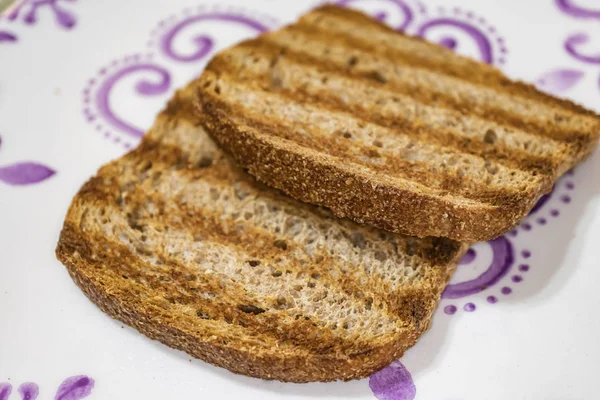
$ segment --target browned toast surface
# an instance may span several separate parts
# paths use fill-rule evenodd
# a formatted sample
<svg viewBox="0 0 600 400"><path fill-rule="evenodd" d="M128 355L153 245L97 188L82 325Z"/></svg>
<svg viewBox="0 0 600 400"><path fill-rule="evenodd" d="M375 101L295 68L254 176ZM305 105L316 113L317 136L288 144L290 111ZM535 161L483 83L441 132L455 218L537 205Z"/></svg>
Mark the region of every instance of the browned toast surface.
<svg viewBox="0 0 600 400"><path fill-rule="evenodd" d="M294 200L260 184L235 166L221 153L200 127L200 121L192 112L192 98L198 90L190 86L176 95L137 149L100 169L78 192L68 212L56 251L57 256L86 295L106 313L132 326L149 337L231 371L260 378L300 382L363 378L399 357L427 329L441 293L466 246L441 238L415 239L340 220L327 211Z"/></svg>
<svg viewBox="0 0 600 400"><path fill-rule="evenodd" d="M328 207L337 215L396 232L417 236L443 236L462 241L486 241L510 229L530 210L540 196L550 190L555 180L592 152L600 134L600 117L578 105L543 94L530 85L511 81L494 68L457 55L447 49L398 33L358 12L327 5L311 12L294 24L223 51L212 60L200 80L197 107L207 131L243 167L260 180L303 201Z"/></svg>

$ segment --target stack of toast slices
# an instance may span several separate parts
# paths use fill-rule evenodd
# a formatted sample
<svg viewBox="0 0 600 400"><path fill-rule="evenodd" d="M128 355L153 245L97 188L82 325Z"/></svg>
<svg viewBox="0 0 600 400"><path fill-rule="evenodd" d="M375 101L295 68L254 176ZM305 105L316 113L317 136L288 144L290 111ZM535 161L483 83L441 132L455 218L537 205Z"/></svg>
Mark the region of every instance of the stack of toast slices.
<svg viewBox="0 0 600 400"><path fill-rule="evenodd" d="M56 252L77 285L106 313L138 329L143 334L213 364L247 376L297 382L345 380L365 377L400 357L429 326L443 290L469 244L499 236L519 222L560 176L593 152L600 134L600 117L572 103L545 95L531 86L510 80L493 67L464 58L436 45L397 32L359 12L326 5L303 16L297 23L239 44L216 55L199 78L177 92L136 149L105 166L79 190L68 211Z"/></svg>

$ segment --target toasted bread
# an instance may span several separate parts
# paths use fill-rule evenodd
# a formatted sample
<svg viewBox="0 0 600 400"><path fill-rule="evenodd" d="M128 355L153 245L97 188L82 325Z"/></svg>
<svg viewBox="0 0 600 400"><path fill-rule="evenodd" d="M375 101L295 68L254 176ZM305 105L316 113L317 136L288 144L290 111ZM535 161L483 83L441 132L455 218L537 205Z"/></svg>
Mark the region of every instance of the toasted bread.
<svg viewBox="0 0 600 400"><path fill-rule="evenodd" d="M310 12L294 24L237 45L216 55L202 75L196 105L208 132L237 162L261 181L300 200L332 209L334 214L398 233L421 237L439 236L467 242L489 240L510 229L528 213L540 196L549 191L557 178L590 154L597 144L600 131L600 117L578 105L543 94L530 85L510 80L494 67L465 58L437 45L395 31L357 11L327 5Z"/></svg>
<svg viewBox="0 0 600 400"><path fill-rule="evenodd" d="M103 167L78 191L68 212L55 253L78 286L106 313L132 326L149 337L230 371L255 377L297 382L343 380L365 377L399 357L428 328L442 291L466 246L450 240L438 238L418 239L385 232L335 218L329 211L300 203L260 184L229 161L204 132L192 110L192 99L197 90L190 86L176 94L137 149Z"/></svg>

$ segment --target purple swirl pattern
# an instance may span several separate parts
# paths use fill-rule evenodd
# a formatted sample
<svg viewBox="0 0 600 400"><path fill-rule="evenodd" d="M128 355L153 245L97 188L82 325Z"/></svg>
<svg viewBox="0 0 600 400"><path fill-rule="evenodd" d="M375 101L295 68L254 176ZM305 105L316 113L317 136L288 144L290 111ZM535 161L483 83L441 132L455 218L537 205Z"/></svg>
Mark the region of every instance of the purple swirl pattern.
<svg viewBox="0 0 600 400"><path fill-rule="evenodd" d="M565 50L574 58L585 63L594 64L600 64L600 53L592 55L585 54L582 52L580 50L581 45L586 44L590 39L589 35L582 33L578 33L568 37L565 41L564 46Z"/></svg>
<svg viewBox="0 0 600 400"><path fill-rule="evenodd" d="M550 219L556 218L560 216L560 211L556 204L552 207L547 207L551 202L556 203L558 198L559 204L566 205L570 204L572 200L571 193L575 188L575 185L571 178L574 174L574 171L569 171L553 188L551 192L542 196L530 212L527 218L522 221L519 227L523 231L528 232L532 230L535 225L545 226L549 223ZM519 230L516 229L508 233L509 237L517 237Z"/></svg>
<svg viewBox="0 0 600 400"><path fill-rule="evenodd" d="M477 277L457 283L448 285L442 294L442 299L456 300L466 298L494 287L507 275L515 263L515 253L512 244L505 235L486 243L481 243L470 249L459 263L459 267L465 265L471 265L477 261L478 253L477 249L483 246L490 246L492 253L492 260ZM444 313L448 315L452 315L456 313L459 308L454 304L448 304L443 309ZM470 301L464 304L462 308L465 312L470 313L476 310L477 306L474 302ZM508 286L504 286L498 291L503 295L508 295L512 293L512 288ZM488 295L486 301L490 304L494 304L498 302L498 297L495 295ZM524 280L522 275L516 274L511 277L512 283L518 283ZM524 250L521 254L521 258L528 258L532 255L529 250ZM529 271L529 265L523 264L519 267L519 271L524 272ZM475 265L476 268L480 266Z"/></svg>
<svg viewBox="0 0 600 400"><path fill-rule="evenodd" d="M465 297L480 292L497 283L500 279L504 277L514 262L514 257L512 245L504 236L502 236L487 243L492 248L493 256L492 261L487 269L477 277L473 279L455 284L448 285L442 294L442 298L451 299L456 299ZM467 253L466 258L461 261L461 265L469 264L475 260L475 253Z"/></svg>
<svg viewBox="0 0 600 400"><path fill-rule="evenodd" d="M380 400L413 400L416 395L416 388L410 373L400 361L395 361L387 367L371 375L369 379L369 385L376 398Z"/></svg>
<svg viewBox="0 0 600 400"><path fill-rule="evenodd" d="M387 3L393 5L395 9L397 9L401 16L401 22L393 27L395 29L401 31L405 31L414 20L416 12L407 2L400 0L380 0L380 3ZM335 4L346 7L354 7L360 5L360 3L366 3L373 4L373 2L367 2L363 0L338 0ZM383 22L389 22L390 14L386 11L382 11L373 9L375 10L370 12L373 17ZM426 8L422 4L418 4L419 12L424 13Z"/></svg>
<svg viewBox="0 0 600 400"><path fill-rule="evenodd" d="M439 7L436 16L431 16L417 27L416 34L427 39L431 40L435 31L441 28L445 31L449 30L467 37L473 42L477 50L477 54L467 54L481 61L490 64L503 64L505 61L505 56L507 49L504 43L504 39L497 34L496 28L488 24L483 17L477 17L473 12L466 12L458 8L454 8L451 12L442 7ZM443 36L437 40L437 43L454 51L461 52L461 41L455 36Z"/></svg>
<svg viewBox="0 0 600 400"><path fill-rule="evenodd" d="M473 26L463 22L447 18L439 18L427 22L420 27L418 31L418 35L426 37L428 31L432 28L440 26L450 26L463 31L469 35L475 42L479 50L482 61L490 64L494 63L491 44L488 38L480 30ZM457 40L451 37L445 37L441 39L440 44L450 48L454 50L457 46Z"/></svg>
<svg viewBox="0 0 600 400"><path fill-rule="evenodd" d="M144 96L152 96L166 93L171 86L171 76L167 69L155 64L149 63L137 63L132 65L128 65L118 70L109 76L100 84L95 97L95 104L100 116L107 122L119 131L127 134L136 138L143 136L143 130L127 122L116 114L111 107L109 99L111 91L115 88L116 84L123 79L128 76L142 72L151 72L158 78L156 82L142 79L137 82L135 89L138 94ZM94 116L90 114L87 119L94 118Z"/></svg>
<svg viewBox="0 0 600 400"><path fill-rule="evenodd" d="M592 54L586 52L581 49L582 46L587 44L590 40L590 36L587 34L582 32L568 35L563 44L564 49L571 57L580 62L587 64L596 65L600 64L600 51ZM572 17L584 19L600 19L600 10L594 10L576 5L573 0L555 0L555 2L561 12ZM598 87L600 87L600 76L597 82Z"/></svg>
<svg viewBox="0 0 600 400"><path fill-rule="evenodd" d="M468 299L484 291L489 294L485 297L488 304L496 304L501 296L510 295L513 291L512 285L519 284L524 281L524 274L528 272L531 267L528 260L532 255L530 250L524 249L519 252L515 251L511 238L515 238L521 233L526 234L533 230L535 225L542 227L546 226L552 218L556 218L560 216L559 204L568 205L572 202L571 193L576 187L572 179L574 172L569 171L554 187L551 192L541 197L525 219L521 223L518 227L505 235L489 242L477 244L467 251L459 263L459 268L466 266L473 269L479 274L475 278L448 285L442 294L442 298L444 302ZM491 262L483 265L479 253L483 246L489 246L492 254ZM457 304L449 303L442 308L447 315L454 315L458 310ZM462 310L469 313L475 311L477 307L474 300L462 304Z"/></svg>
<svg viewBox="0 0 600 400"><path fill-rule="evenodd" d="M487 63L500 65L504 63L507 51L503 38L497 34L496 28L488 24L484 18L478 17L473 13L456 8L449 10L443 7L437 8L435 13L429 13L424 5L416 2L416 6L411 7L412 2L404 0L380 0L376 2L361 0L339 0L334 3L341 6L358 7L367 11L375 18L383 22L389 23L389 12L383 11L372 4L393 4L402 16L402 22L398 25L392 27L397 30L407 31L430 40L434 37L433 33L440 28L468 37L474 44L477 50L477 54L465 54ZM458 39L456 35L439 37L437 43L452 50L462 53L462 41Z"/></svg>
<svg viewBox="0 0 600 400"><path fill-rule="evenodd" d="M596 10L590 9L577 5L574 0L555 0L556 4L561 11L566 14L576 18L589 19L600 19L600 9Z"/></svg>
<svg viewBox="0 0 600 400"><path fill-rule="evenodd" d="M111 96L122 82L133 77L140 77L134 88L135 97L142 99L151 96L167 95L172 87L172 73L168 63L156 61L155 50L165 60L185 64L203 60L214 50L218 36L213 32L197 35L192 38L194 49L186 54L176 48L175 43L191 27L196 27L208 21L215 22L228 26L234 25L247 27L253 33L262 33L277 25L275 21L265 16L257 16L245 11L200 6L196 9L185 9L181 17L172 16L160 22L157 29L153 30L148 45L153 50L145 55L137 54L113 61L109 66L100 69L96 77L90 79L83 91L83 114L87 122L95 125L96 130L102 133L116 143L121 143L126 148L131 148L144 134L144 127L136 126L127 120L127 110L120 110L111 103ZM153 79L147 78L149 73Z"/></svg>
<svg viewBox="0 0 600 400"><path fill-rule="evenodd" d="M85 375L79 375L67 378L63 381L57 390L53 400L80 400L90 395L96 382L91 378ZM20 385L18 389L19 394L22 400L36 400L39 394L39 386L35 383L31 382L27 382ZM12 390L12 385L6 382L2 383L0 381L0 400L9 400Z"/></svg>
<svg viewBox="0 0 600 400"><path fill-rule="evenodd" d="M174 61L183 62L195 62L200 60L207 56L213 48L215 41L210 35L201 35L193 37L193 41L197 50L190 54L181 54L176 51L174 45L175 38L179 36L183 30L192 25L198 24L205 21L217 21L242 25L250 28L258 33L262 33L268 31L269 27L264 23L246 16L223 12L214 11L200 14L195 16L188 17L178 22L165 33L160 40L160 48L163 54Z"/></svg>

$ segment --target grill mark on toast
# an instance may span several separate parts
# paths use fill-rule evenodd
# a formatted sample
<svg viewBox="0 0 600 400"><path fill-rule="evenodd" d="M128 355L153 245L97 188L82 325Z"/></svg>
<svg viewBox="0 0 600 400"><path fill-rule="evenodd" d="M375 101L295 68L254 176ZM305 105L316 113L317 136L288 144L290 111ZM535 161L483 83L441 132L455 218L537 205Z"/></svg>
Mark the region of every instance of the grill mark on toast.
<svg viewBox="0 0 600 400"><path fill-rule="evenodd" d="M169 279L162 279L155 274L143 274L145 263L132 253L129 248L119 243L111 241L105 236L99 233L85 233L73 223L81 221L69 221L63 228L57 252L60 260L70 265L69 271L72 275L77 269L77 274L95 275L98 284L105 288L114 296L138 297L140 305L155 312L161 312L174 306L167 298L174 299L171 292L166 290L164 286L175 286L174 292L179 291L179 287L168 282L172 275L176 280L181 278L181 274L174 270L175 264L166 264L162 274ZM184 322L197 328L208 338L223 329L243 330L254 335L252 328L235 323L234 315L228 312L228 304L235 304L240 298L233 298L219 290L220 298L215 297L209 302L201 302L201 310L194 303L194 299L198 298L198 292L211 293L219 286L195 274L192 282L187 273L181 287L185 289L185 294L180 294L178 299L190 307L189 312L183 312L175 323ZM262 335L249 338L275 345L277 337ZM80 268L81 263L89 264L94 272ZM283 341L280 345L283 351L291 346ZM202 326L198 325L198 317L202 317ZM211 311L210 320L207 315L209 307ZM202 316L198 315L199 311L207 314ZM158 267L147 267L155 271ZM116 258L113 254L120 254Z"/></svg>
<svg viewBox="0 0 600 400"><path fill-rule="evenodd" d="M576 117L572 111L554 107L549 107L542 103L529 100L508 92L444 74L439 68L431 70L410 63L410 57L389 51L385 54L371 43L333 32L326 32L312 26L300 25L293 25L255 40L259 42L268 42L286 48L286 57L291 57L295 59L304 58L303 63L319 65L322 69L368 80L376 78L381 83L385 83L388 89L411 96L423 104L430 104L460 112L465 115L473 114L492 122L517 129L526 130L546 139L550 138L567 142L589 141L589 126L575 132L573 126L558 122L568 121ZM525 112L513 106L516 101ZM351 65L348 60L360 60ZM589 123L599 123L590 119Z"/></svg>
<svg viewBox="0 0 600 400"><path fill-rule="evenodd" d="M186 285L199 279L185 276L185 282L176 283L184 289L173 293L157 278L154 282L165 295L160 295L166 302L156 298L154 288L127 286L132 279L119 274L123 264L131 266L140 261L140 255L132 262L116 253L90 250L92 246L108 245L104 237L111 234L118 253L130 252L110 229L96 237L84 236L78 227L81 215L107 212L105 201L110 203L109 212L116 212L121 218L119 225L130 226L128 232L136 235L143 229L135 210L130 208L132 199L144 191L135 180L125 175L123 167L132 168L148 181L155 180L155 170L166 169L186 179L201 179L211 185L215 182L228 183L227 179L244 176L241 171L229 165L198 127L199 136L189 131L190 126L198 126L198 119L189 114L189 108L174 102L158 118L154 128L143 140L149 142L151 150L131 154L102 168L98 174L73 201L57 249L57 256L67 267L72 278L103 311L133 326L151 338L232 371L262 378L298 381L349 379L364 377L399 357L406 348L414 344L429 322L418 319L430 316L437 300L435 296L446 283L453 264L463 251L458 243L443 239L416 239L386 233L333 218L329 212L316 208L299 204L259 185L253 188L262 196L271 197L303 213L309 213L319 220L328 221L333 225L346 226L382 236L377 238L365 235L367 241L383 241L396 237L400 254L415 254L433 264L428 266L420 259L412 261L424 268L423 282L415 284L414 291L398 290L386 298L380 295L380 300L407 314L401 325L389 330L389 338L366 338L362 344L353 340L349 347L344 344L334 348L321 343L339 343L328 329L311 338L314 327L306 320L307 334L303 335L303 327L293 324L285 325L278 319L263 324L275 327L275 331L292 329L296 341L306 341L306 345L296 346L290 340L282 341L275 335L249 335L254 319L270 317L256 301L248 301L256 304L226 305L225 309L231 322L244 318L252 318L246 326L200 319L200 315L193 316L193 306L184 313L173 312L173 308L194 305L194 295L186 297ZM183 277L175 272L184 267L164 250L165 276L178 282ZM149 207L160 212L171 211L155 197L145 197L156 203ZM127 292L112 290L110 283L111 278L121 279ZM187 90L177 93L176 99L189 102L193 94ZM185 161L168 166L157 160L155 156L170 162L184 156ZM115 274L103 274L102 269L107 264L114 265ZM208 153L213 159L212 165L202 165L201 158ZM143 293L151 293L153 304L143 302ZM408 262L398 261L393 267L416 266ZM215 170L205 181L199 173ZM195 146L199 143L209 146L208 152ZM158 146L163 147L167 155L151 149ZM395 300L400 294L411 302ZM141 249L141 258L151 256ZM420 292L421 285L427 293ZM182 207L181 214L188 212Z"/></svg>
<svg viewBox="0 0 600 400"><path fill-rule="evenodd" d="M252 247L252 253L248 254L250 259L261 254L273 253L274 249L271 243L276 243L277 235L284 233L269 229L274 223L266 223L259 229L253 229L246 223L246 228L250 227L251 232L245 231L244 235L237 231L234 222L230 220L211 221L211 216L232 214L216 208L202 209L200 204L191 200L182 200L180 195L173 195L161 201L165 204L176 204L176 209L162 208L155 199L155 206L162 209L160 215L168 215L178 220L163 221L165 226L178 227L182 230L203 236L210 241L238 249L241 252L247 252ZM320 280L353 297L358 301L368 304L381 293L388 293L393 289L398 290L399 282L391 287L389 284L385 285L372 267L370 274L361 273L357 276L350 276L344 272L346 268L321 250L311 257L322 260L319 266L288 265L279 269L307 275L316 274L322 275ZM187 170L179 170L176 175L165 174L164 179L169 182L177 182L177 175L181 175L183 181L178 183L180 187L186 187L186 191L197 194L208 191L200 186L207 186L219 193L231 186L231 181L237 181L236 176L229 176L230 181L209 180L207 185L202 185L202 180L185 179ZM306 221L312 219L305 213L297 212L297 204L284 204L273 196L269 198L273 203L266 207L284 207L286 215L297 214L296 218ZM426 246L419 261L419 265L428 265L428 259L438 261L433 258L442 254L452 254L447 251L428 251ZM300 248L293 238L286 243L287 251L279 251L279 255L293 254L295 250ZM139 187L143 200L143 194L150 191L150 188ZM210 176L211 169L219 168L219 164L206 170L205 175ZM243 203L236 208L238 214L243 214ZM257 199L249 197L246 201L256 203ZM141 207L141 204L128 204L132 208ZM350 240L340 236L335 241ZM389 311L397 314L400 310L394 308ZM380 257L388 257L379 250ZM322 267L327 265L331 266L328 271ZM158 193L169 192L159 188ZM364 280L370 281L365 289ZM244 189L251 192L252 190L249 186ZM393 300L390 304L398 304ZM353 226L355 231L359 227ZM236 196L233 192L230 197Z"/></svg>
<svg viewBox="0 0 600 400"><path fill-rule="evenodd" d="M399 233L413 232L413 227L418 225L418 236L445 236L466 241L473 240L468 232L480 231L488 237L494 237L505 231L507 222L512 227L533 204L537 196L522 200L521 208L509 208L497 207L456 196L451 198L439 197L415 189L416 184L409 182L406 187L395 184L387 177L374 177L351 165L341 165L329 156L313 157L312 153L275 137L263 135L255 136L225 118L219 118L219 111L210 103L200 96L203 124L209 132L218 132L218 139L222 147L230 152L236 161L265 183L305 202L330 208L337 217L348 217L361 224L367 223L382 229ZM298 181L283 185L290 176L296 176ZM380 218L394 214L394 218ZM406 208L406 204L419 206Z"/></svg>
<svg viewBox="0 0 600 400"><path fill-rule="evenodd" d="M65 265L72 278L88 297L106 313L132 326L152 339L158 340L171 347L185 351L191 355L234 372L265 379L276 379L284 381L305 382L318 380L325 381L341 379L348 380L367 376L385 366L402 355L405 349L415 343L421 332L397 335L398 341L390 341L381 346L374 346L349 355L342 352L333 354L322 355L303 347L290 346L266 336L254 337L245 336L245 328L235 325L229 325L223 329L215 329L210 336L206 335L202 336L195 323L187 323L158 307L149 310L143 303L138 301L136 294L119 295L105 292L106 286L97 280L103 276L95 276L88 268L97 268L99 263L95 260L83 258L79 255L78 249L88 247L89 243L81 242L81 237L73 230L70 222L66 222L56 252L58 257ZM210 325L212 321L204 321L203 326ZM274 348L277 352L270 352Z"/></svg>
<svg viewBox="0 0 600 400"><path fill-rule="evenodd" d="M271 244L275 242L276 236L272 233L266 235L262 229L255 229L242 235L235 229L234 224L225 220L215 221L210 219L210 215L227 215L223 211L208 209L204 212L199 209L186 207L194 205L190 203L177 201L179 195L175 194L171 197L163 199L152 198L153 208L159 209L158 216L152 215L152 223L156 222L160 226L178 229L183 232L188 232L194 236L203 235L203 240L236 249L241 252L247 252L251 246L255 254L250 253L246 259L251 259L261 254L263 260L265 254L272 253L274 249ZM329 255L318 253L312 256L322 259L321 266L314 266L311 273L310 265L305 266L292 264L286 265L283 269L295 274L302 273L306 276L318 274L322 282L341 293L354 297L356 301L366 304L370 307L374 298L379 298L381 293L389 292L392 288L388 285L384 285L377 277L363 274L356 277L343 273L344 267L338 264ZM143 202L147 200L144 194L150 192L151 188L144 188L142 184L127 194L127 207L135 210L144 207ZM203 191L197 186L192 187L184 182L180 182L180 186L187 186L186 192L199 193ZM288 241L286 253L290 254L298 247L293 241ZM355 279L368 280L370 290L364 289L364 283L358 283ZM176 181L176 176L165 174L164 179L169 182ZM143 219L139 218L135 224L146 225ZM402 311L393 307L389 312L398 313ZM403 289L398 291L393 297L402 296ZM223 186L221 190L227 187L227 182L220 182ZM175 204L174 208L165 207L166 204ZM418 264L427 265L425 260L420 260ZM159 193L168 192L167 190L158 188ZM390 301L390 305L400 304L396 301ZM326 265L331 266L330 270L322 269ZM335 277L329 277L330 273L335 273ZM207 186L215 187L213 182ZM295 286L286 283L286 287ZM183 174L181 169L177 174ZM279 255L285 255L280 250Z"/></svg>
<svg viewBox="0 0 600 400"><path fill-rule="evenodd" d="M433 149L430 154L439 155L444 152L447 157L436 159L428 158L426 162L414 160L417 150L405 149L404 152L413 159L407 159L393 151L400 149L399 143L387 144L388 150L373 145L369 146L345 139L343 135L355 135L357 131L352 129L335 133L322 134L329 128L319 125L318 116L311 120L309 115L303 115L301 110L293 109L298 115L277 121L269 116L271 107L270 101L279 101L267 93L257 96L253 103L258 102L262 105L253 104L250 108L244 105L254 96L248 98L232 99L235 95L227 96L227 89L222 87L223 101L217 98L208 91L201 95L209 99L224 118L229 118L233 123L246 126L257 133L279 137L315 151L355 163L371 170L375 173L384 173L406 181L415 181L433 190L439 195L451 192L475 200L487 202L494 205L505 204L519 197L527 188L526 181L531 180L531 176L518 170L512 170L488 161L482 161L478 156L471 159L460 158L461 154L439 147ZM460 170L456 172L444 170L445 162L452 159L476 164L471 171ZM507 187L494 183L509 180L520 181L519 187ZM325 124L334 122L337 116L333 113L328 113L329 119ZM241 90L245 96L252 93L251 88L245 87ZM284 105L288 110L296 104L292 99ZM353 118L346 117L347 123ZM410 141L404 145L411 146ZM474 176L475 172L482 176ZM239 83L236 88L241 88Z"/></svg>
<svg viewBox="0 0 600 400"><path fill-rule="evenodd" d="M360 332L355 331L346 337L335 334L321 336L318 331L327 325L316 315L300 308L302 318L293 318L288 312L273 307L272 300L264 292L262 297L249 296L243 286L229 276L218 271L209 272L191 268L191 264L178 262L182 256L169 250L173 243L168 238L180 228L179 232L192 233L188 224L181 224L167 215L172 209L147 221L140 219L148 231L169 228L169 233L164 231L161 243L153 243L150 234L145 244L151 251L133 253L133 249L138 248L140 241L134 236L138 233L126 229L118 233L124 237L116 242L108 236L92 238L91 242L108 244L108 248L117 253L121 270L116 270L117 274L125 272L127 277L122 280L133 279L156 290L162 298L157 297L152 300L154 305L161 307L170 307L169 303L188 306L213 318L219 318L228 323L235 323L251 328L254 334L274 335L280 340L287 340L298 346L312 346L312 350L323 352L336 348L348 351L361 351L364 344L360 343ZM222 254L231 251L231 243L220 244L216 238L218 234L207 239L211 246L219 247ZM120 212L108 206L105 211L113 221L119 221ZM194 283L197 291L185 290L190 283L187 278L191 275L195 276ZM253 312L245 312L260 309L260 318L252 317ZM211 228L201 218L192 222L204 223L203 228ZM208 295L218 293L217 297L203 297L204 292ZM279 329L283 323L291 328L284 330ZM149 271L150 275L139 275L140 271ZM390 333L389 331L380 337L383 341ZM206 235L209 231L203 229L199 231ZM218 229L223 226L216 225L211 226ZM122 241L130 241L129 247ZM120 265L127 264L128 270ZM134 203L130 207L140 206ZM309 314L309 320L303 317Z"/></svg>
<svg viewBox="0 0 600 400"><path fill-rule="evenodd" d="M286 71L293 70L303 75L303 82L294 82L292 87L281 87L276 91L277 95L287 97L295 101L311 104L335 112L344 112L378 125L413 137L416 141L454 148L462 152L501 163L509 167L556 174L559 162L552 158L535 155L515 147L518 140L511 131L500 125L495 125L497 139L493 145L486 143L485 134L490 128L490 123L483 120L465 116L455 111L432 107L415 101L397 93L388 91L384 88L366 84L362 79L347 77L332 71L336 78L329 78L327 85L314 82L321 81L330 73L318 71L312 63L300 64L290 55L285 61L292 60L292 64L287 64ZM248 68L242 70L238 60L217 57L207 66L207 71L234 77L239 82L253 79L252 84L265 90L272 90L266 71L252 71ZM229 55L243 52L241 57L251 53L264 64L269 56L268 44L261 43L246 49L243 44L229 51ZM371 100L372 106L366 106L364 102L352 101L353 96L365 100L379 96L379 100ZM518 136L524 135L527 141L538 141L536 137L519 131ZM567 147L557 142L558 148L552 154L566 151ZM434 115L437 120L425 120L427 113ZM203 77L205 82L212 82L205 73ZM502 142L505 135L511 142ZM332 83L340 84L340 87L331 87ZM206 93L206 88L200 88L201 93ZM480 128L473 128L475 122ZM265 51L258 57L257 52ZM538 142L543 146L548 146L543 142Z"/></svg>
<svg viewBox="0 0 600 400"><path fill-rule="evenodd" d="M371 282L369 286L374 288L370 291L361 290L361 285L346 278L341 280L338 277L344 275L340 273L338 265L337 277L333 280L334 285L339 281L341 291L352 294L358 293L364 302L366 298L376 298L377 292L388 292L394 288L387 285L382 286L381 280L365 275L361 279L369 279ZM217 224L206 225L201 221L194 221L193 214L186 214L191 211L185 211L186 215L182 214L180 219L187 219L194 222L190 226L195 227L198 232L217 232L224 227ZM222 186L220 190L222 190L231 184L219 180L219 178L215 178L211 172L212 170L217 169L221 166L226 166L226 169L231 169L229 162L221 162L210 168L203 170L203 179L209 178L210 185ZM151 158L155 160L155 165L157 168L162 169L161 165L156 163L156 159L157 161L165 158L160 156L161 150L170 155L181 153L182 150L165 147L153 146L142 146L144 149L150 147L153 151ZM219 171L218 175L235 181L238 176L243 180L247 180L246 174L240 174L240 171L234 170L233 173ZM437 251L431 252L428 251L422 255L429 259L433 256L438 256L441 254L451 254L451 252L441 252ZM299 208L297 203L289 206L286 210L286 214L291 214ZM334 262L325 255L321 254L316 256L325 259L322 263L326 265ZM165 214L172 215L177 214L177 210L170 210L162 209L161 214ZM178 174L186 175L191 172L193 177L193 172L186 169L179 169ZM249 235L255 239L261 236L261 232ZM191 187L189 182L193 182L193 179L187 183L182 181L181 186ZM162 177L170 182L177 180L174 178L166 178ZM201 191L198 189L189 189L196 194ZM180 204L179 207L183 211L186 205ZM401 310L394 308L391 312L400 312ZM171 226L175 225L172 221L165 224ZM266 240L267 243L272 242L274 237ZM144 163L133 159L133 162L139 164ZM265 193L271 193L272 191L267 189ZM281 197L278 197L278 203L281 203ZM399 304L395 300L390 304ZM425 258L419 263L426 263ZM168 190L157 190L160 192L165 192ZM167 199L168 204L173 199ZM211 216L211 210L206 213ZM224 244L230 243L225 239ZM273 193L273 200L277 197ZM157 208L161 208L159 205L155 204ZM146 153L140 153L141 157ZM146 191L152 191L149 187ZM304 214L299 216L305 218ZM158 148L158 154L155 152ZM232 232L232 229L227 230Z"/></svg>
<svg viewBox="0 0 600 400"><path fill-rule="evenodd" d="M568 100L553 97L537 90L534 86L521 82L514 82L502 75L500 71L493 66L481 63L429 42L420 37L410 36L392 29L383 23L374 20L361 13L348 9L340 9L340 7L324 6L304 16L294 25L323 31L325 39L333 35L338 35L348 37L363 46L384 49L379 53L397 53L400 59L415 66L426 68L432 71L442 71L447 75L462 79L476 84L482 83L488 86L493 86L496 90L519 96L530 97L547 104L597 119L596 114ZM369 38L368 42L363 38Z"/></svg>
<svg viewBox="0 0 600 400"><path fill-rule="evenodd" d="M73 226L65 228L74 231L79 242L88 244L88 246L78 246L76 250L79 257L91 261L104 260L95 267L101 269L104 282L111 285L109 290L115 294L121 290L126 290L133 285L132 291L145 294L144 301L150 306L162 308L167 310L175 306L188 309L182 313L195 323L200 310L206 314L203 319L213 321L219 324L233 324L243 316L230 309L230 304L249 303L258 303L257 299L246 296L235 296L244 293L241 287L235 290L235 282L231 291L223 291L221 285L217 277L199 274L190 268L177 263L160 253L156 255L157 260L153 263L143 260L129 247L101 232L86 232L85 226L89 226L83 218L79 223L85 227L79 230ZM82 203L82 208L89 205Z"/></svg>
<svg viewBox="0 0 600 400"><path fill-rule="evenodd" d="M132 280L137 282L138 290L151 293L152 296L144 300L151 306L167 309L184 305L188 310L189 323L197 325L199 319L216 321L222 330L228 325L236 325L245 328L249 336L261 337L284 347L291 345L325 354L329 349L338 348L357 353L363 349L355 342L335 335L319 335L318 340L314 337L318 334L312 323L303 318L295 321L284 317L281 311L269 310L259 317L248 310L260 309L254 304L261 304L260 299L248 295L242 286L227 280L225 289L222 278L208 274L201 274L168 258L164 264L169 268L160 275L168 277L168 281L155 276L156 266L140 266L140 259L125 246L119 243L111 242L109 246L119 254L119 259L126 262L129 267L133 261L135 268L120 270L103 270L104 274L125 285L130 285ZM284 323L289 326L290 330L281 330L282 319L289 319ZM108 241L106 237L90 238L90 241ZM140 274L139 270L152 269L153 274ZM195 276L191 285L188 276ZM206 300L205 295L210 295L210 300ZM218 293L215 298L211 295ZM236 292L238 296L231 296ZM123 274L124 270L128 275Z"/></svg>

